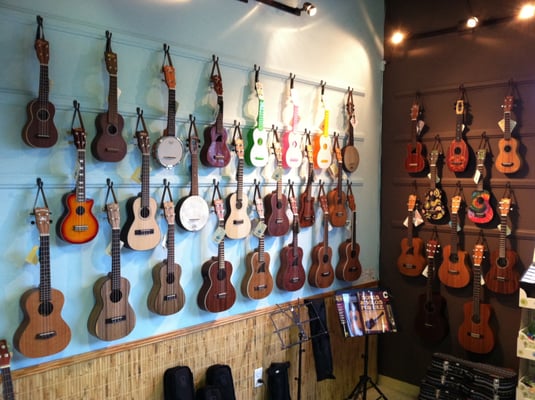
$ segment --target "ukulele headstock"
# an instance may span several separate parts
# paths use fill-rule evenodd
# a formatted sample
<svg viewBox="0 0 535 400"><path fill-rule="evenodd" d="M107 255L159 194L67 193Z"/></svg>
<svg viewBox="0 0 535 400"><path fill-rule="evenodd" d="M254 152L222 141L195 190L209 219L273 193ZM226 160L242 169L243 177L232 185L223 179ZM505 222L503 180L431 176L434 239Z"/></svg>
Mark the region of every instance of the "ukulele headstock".
<svg viewBox="0 0 535 400"><path fill-rule="evenodd" d="M480 266L484 257L485 248L483 244L476 244L474 247L472 257L474 266Z"/></svg>
<svg viewBox="0 0 535 400"><path fill-rule="evenodd" d="M9 368L10 366L11 355L8 348L6 340L2 339L1 341L0 339L0 369Z"/></svg>
<svg viewBox="0 0 535 400"><path fill-rule="evenodd" d="M138 141L138 146L143 155L149 155L150 153L150 144L148 134L146 131L137 131L136 133L137 143Z"/></svg>
<svg viewBox="0 0 535 400"><path fill-rule="evenodd" d="M112 229L113 230L120 229L120 214L119 205L116 203L110 203L106 205L107 217L109 223Z"/></svg>
<svg viewBox="0 0 535 400"><path fill-rule="evenodd" d="M86 143L86 135L84 130L80 128L76 128L72 129L72 134L74 139L74 143L77 149L81 150L85 149Z"/></svg>
<svg viewBox="0 0 535 400"><path fill-rule="evenodd" d="M109 74L112 75L116 75L118 71L117 61L117 57L116 53L109 51L111 52L105 52L105 60L106 68Z"/></svg>
<svg viewBox="0 0 535 400"><path fill-rule="evenodd" d="M44 207L34 209L35 218L35 222L38 229L40 235L48 235L50 230L50 213L48 208Z"/></svg>
<svg viewBox="0 0 535 400"><path fill-rule="evenodd" d="M49 61L49 43L47 40L43 39L37 39L35 42L35 49L37 57L40 63L40 64L47 65Z"/></svg>
<svg viewBox="0 0 535 400"><path fill-rule="evenodd" d="M175 217L175 207L173 202L171 201L167 201L163 203L163 205L164 215L168 224L170 225L174 225Z"/></svg>
<svg viewBox="0 0 535 400"><path fill-rule="evenodd" d="M500 200L499 205L500 215L501 217L505 217L508 215L511 208L511 199L506 197L505 197Z"/></svg>
<svg viewBox="0 0 535 400"><path fill-rule="evenodd" d="M512 95L509 95L505 97L503 106L504 112L511 112L512 108L513 108L514 100Z"/></svg>

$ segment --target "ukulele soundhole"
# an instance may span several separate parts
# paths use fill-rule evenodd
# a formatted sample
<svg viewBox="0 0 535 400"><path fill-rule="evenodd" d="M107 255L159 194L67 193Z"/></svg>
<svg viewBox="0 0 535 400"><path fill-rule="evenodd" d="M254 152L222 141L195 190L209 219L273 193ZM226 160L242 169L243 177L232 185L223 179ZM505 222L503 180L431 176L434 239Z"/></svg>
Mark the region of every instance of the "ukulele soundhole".
<svg viewBox="0 0 535 400"><path fill-rule="evenodd" d="M504 145L504 151L506 152L510 152L512 148L511 147L510 145L506 145L505 147Z"/></svg>
<svg viewBox="0 0 535 400"><path fill-rule="evenodd" d="M507 265L507 260L504 256L503 258L499 258L497 259L497 263L499 267L506 267Z"/></svg>
<svg viewBox="0 0 535 400"><path fill-rule="evenodd" d="M53 304L50 302L43 302L39 304L38 310L39 314L43 316L47 316L51 314L53 311Z"/></svg>
<svg viewBox="0 0 535 400"><path fill-rule="evenodd" d="M140 209L140 215L142 218L146 218L149 217L150 213L150 211L148 207L144 207Z"/></svg>
<svg viewBox="0 0 535 400"><path fill-rule="evenodd" d="M323 254L323 263L328 263L329 261L329 255L325 254L324 256Z"/></svg>
<svg viewBox="0 0 535 400"><path fill-rule="evenodd" d="M76 207L76 214L80 216L84 215L85 213L85 208L83 206L80 206Z"/></svg>
<svg viewBox="0 0 535 400"><path fill-rule="evenodd" d="M121 301L122 297L122 292L118 289L113 289L110 294L110 298L111 302L116 303Z"/></svg>
<svg viewBox="0 0 535 400"><path fill-rule="evenodd" d="M50 113L45 109L41 109L37 112L37 116L40 121L48 121L50 117Z"/></svg>
<svg viewBox="0 0 535 400"><path fill-rule="evenodd" d="M169 284L173 284L175 280L175 277L174 273L168 273L166 277L166 283Z"/></svg>
<svg viewBox="0 0 535 400"><path fill-rule="evenodd" d="M454 150L454 152L456 155L460 155L461 153L461 149L458 147L457 146Z"/></svg>
<svg viewBox="0 0 535 400"><path fill-rule="evenodd" d="M117 132L118 131L116 126L111 124L110 123L107 127L107 132L111 135L115 135Z"/></svg>
<svg viewBox="0 0 535 400"><path fill-rule="evenodd" d="M426 312L430 313L434 313L435 311L435 305L431 302L430 302L426 304L425 307Z"/></svg>
<svg viewBox="0 0 535 400"><path fill-rule="evenodd" d="M457 263L459 260L458 255L456 254L451 254L449 258L452 263Z"/></svg>
<svg viewBox="0 0 535 400"><path fill-rule="evenodd" d="M223 269L219 269L217 275L217 279L221 281L226 279L226 275L227 275L225 270Z"/></svg>

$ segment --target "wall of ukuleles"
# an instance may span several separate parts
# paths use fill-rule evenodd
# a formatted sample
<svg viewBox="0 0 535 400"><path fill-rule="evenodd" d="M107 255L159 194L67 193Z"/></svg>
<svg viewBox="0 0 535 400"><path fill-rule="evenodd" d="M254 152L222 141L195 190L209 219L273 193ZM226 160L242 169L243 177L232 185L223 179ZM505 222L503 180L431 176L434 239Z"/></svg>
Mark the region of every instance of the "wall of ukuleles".
<svg viewBox="0 0 535 400"><path fill-rule="evenodd" d="M247 101L240 113L226 108L225 76L245 71L246 67L222 63L216 55L205 61L198 79L203 91L201 112L192 111L187 118L176 116L180 101L177 59L184 58L167 44L153 51L158 59L149 70L164 79L160 89L167 104L163 134L158 116L139 107L134 111L122 111L119 84L123 64L111 31L107 30L100 46L103 79L107 84L105 110L84 109L84 100L73 99L72 108L56 112L48 65L55 43L45 38L45 20L37 15L33 47L40 66L36 97L27 104L27 120L21 124L22 139L27 151L39 154L35 172L24 171L24 176L33 176L16 202L27 217L30 241L22 275L12 284L22 290L11 291L9 304L20 302L19 309L3 323L12 326L14 348L23 356L17 365L31 365L31 358L41 361L68 354L71 342L126 341L138 323L160 317L150 335L254 309L260 306L304 296L377 278L368 254L362 257L357 239L357 203L364 184L353 172L367 161L361 160L355 141L365 142L357 130L358 102L365 92L298 78L264 70L255 65L246 72ZM77 270L68 280L93 307L71 318L61 308L72 300L56 287L57 265L67 265L65 257L74 249L80 258L97 265L94 271ZM273 106L270 80L282 86L280 122L270 124L264 110ZM53 174L55 166L51 157L59 157L72 165L72 172L63 171L51 178L44 164L49 162ZM135 255L151 253L146 270L134 280L126 277L125 268L145 268L147 259ZM238 118L229 124L224 116L246 114L245 123ZM123 168L110 175L108 166L122 164ZM25 252L11 243L9 254ZM215 120L201 120L196 115L213 115ZM164 322L164 317L173 315L179 318ZM309 98L315 105L301 106ZM85 328L92 336L79 336ZM314 110L314 119L304 115ZM97 239L101 248L95 254ZM131 301L136 290L138 301Z"/></svg>

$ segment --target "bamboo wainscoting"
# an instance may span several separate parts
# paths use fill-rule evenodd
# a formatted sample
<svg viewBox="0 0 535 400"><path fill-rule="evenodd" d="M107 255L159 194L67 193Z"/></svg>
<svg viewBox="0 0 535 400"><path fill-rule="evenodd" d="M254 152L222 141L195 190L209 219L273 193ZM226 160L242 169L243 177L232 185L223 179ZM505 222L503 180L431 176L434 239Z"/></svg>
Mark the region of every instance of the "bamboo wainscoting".
<svg viewBox="0 0 535 400"><path fill-rule="evenodd" d="M203 386L205 370L211 365L218 363L231 365L237 400L267 399L267 385L257 388L253 387L253 370L261 366L266 370L272 362L290 361L289 378L292 398L296 398L297 386L299 345L283 348L280 337L275 333L271 315L279 307L270 307L247 314L163 335L129 343L28 368L12 371L14 389L17 400L51 399L140 399L163 399L163 374L166 369L178 365L188 365L193 372L196 388ZM304 342L302 348L302 399L319 400L341 399L347 397L357 382L363 370L364 338L343 338L334 302L334 297L331 292L325 299L333 359L335 378L317 382L311 341ZM372 336L370 342L369 374L376 376L376 337ZM283 339L287 344L297 340L290 337L296 333L287 330ZM263 379L267 382L265 371Z"/></svg>

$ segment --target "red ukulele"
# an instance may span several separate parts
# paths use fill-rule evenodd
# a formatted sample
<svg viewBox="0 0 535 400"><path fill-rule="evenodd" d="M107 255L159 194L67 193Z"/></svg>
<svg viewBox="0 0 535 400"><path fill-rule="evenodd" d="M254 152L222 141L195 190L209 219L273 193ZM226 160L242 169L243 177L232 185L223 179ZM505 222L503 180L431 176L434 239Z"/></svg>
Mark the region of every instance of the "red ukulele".
<svg viewBox="0 0 535 400"><path fill-rule="evenodd" d="M499 150L498 156L496 157L495 166L498 171L502 173L508 174L517 172L522 165L522 160L518 153L518 147L519 145L518 140L511 135L516 125L516 121L511 119L511 113L514 101L513 96L506 96L504 102L503 108L504 112L504 117L498 124L504 133L504 137L500 139L498 144Z"/></svg>
<svg viewBox="0 0 535 400"><path fill-rule="evenodd" d="M314 175L313 152L309 133L305 129L306 139L306 148L308 163L308 176L305 190L300 196L299 221L300 227L309 227L313 225L315 221L315 206L314 208L315 199L312 195L312 185L314 181Z"/></svg>
<svg viewBox="0 0 535 400"><path fill-rule="evenodd" d="M347 220L346 195L342 189L342 156L338 140L338 135L334 134L334 146L338 168L337 169L337 187L328 192L327 198L329 209L329 216L331 225L335 227L341 227L345 225Z"/></svg>
<svg viewBox="0 0 535 400"><path fill-rule="evenodd" d="M409 173L418 173L424 170L426 163L425 157L423 155L423 144L418 140L419 130L418 118L420 113L420 108L419 104L415 102L411 108L411 142L407 146L407 156L405 160L405 170Z"/></svg>
<svg viewBox="0 0 535 400"><path fill-rule="evenodd" d="M451 143L448 149L446 160L446 163L451 172L462 172L466 169L469 159L468 146L463 137L463 133L465 129L464 121L465 115L464 91L463 90L461 99L457 100L455 108L456 116L456 129L455 138Z"/></svg>
<svg viewBox="0 0 535 400"><path fill-rule="evenodd" d="M10 369L10 365L11 355L7 346L7 341L2 339L0 342L0 376L2 377L3 389L3 396L4 400L13 400L15 399L13 386Z"/></svg>
<svg viewBox="0 0 535 400"><path fill-rule="evenodd" d="M401 253L397 261L397 267L400 273L406 276L415 277L420 275L425 267L426 263L426 259L423 255L423 243L422 239L413 235L414 217L417 200L416 195L410 194L408 200L407 237L402 239L401 244Z"/></svg>

